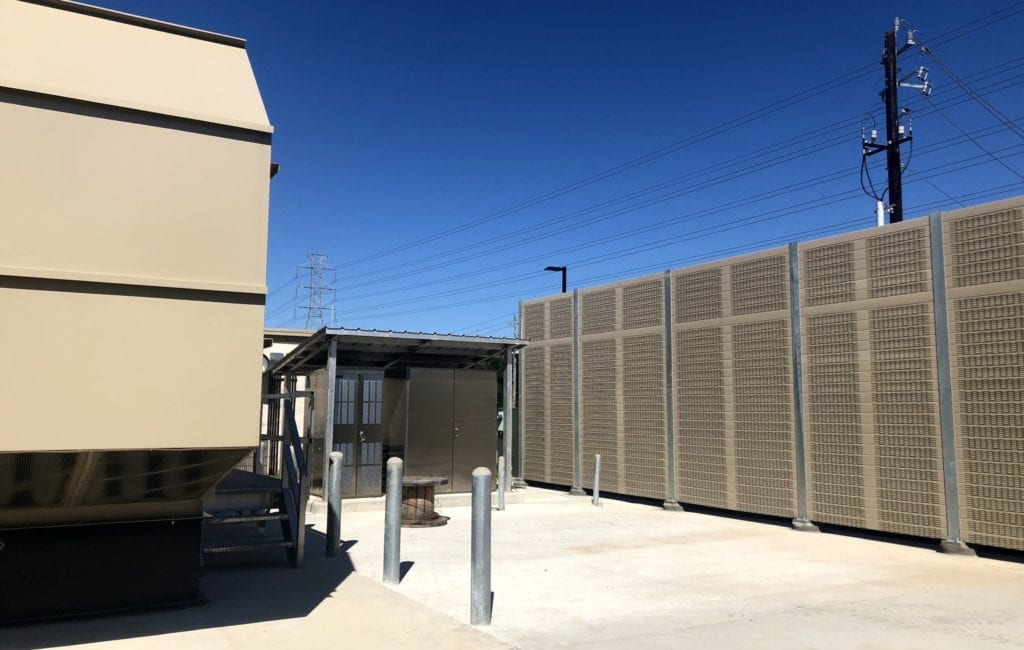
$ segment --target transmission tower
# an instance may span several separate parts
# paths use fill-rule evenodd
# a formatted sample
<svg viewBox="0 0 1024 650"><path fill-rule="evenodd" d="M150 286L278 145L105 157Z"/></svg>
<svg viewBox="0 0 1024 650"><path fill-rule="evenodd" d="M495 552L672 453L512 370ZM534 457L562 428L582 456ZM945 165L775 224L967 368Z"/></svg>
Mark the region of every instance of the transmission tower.
<svg viewBox="0 0 1024 650"><path fill-rule="evenodd" d="M307 285L301 286L308 291L308 305L298 308L306 310L306 329L319 329L327 325L333 326L335 314L335 289L328 287L327 275L335 273L336 269L327 265L327 255L307 253L308 263L300 268L308 271L309 280ZM330 295L329 301L325 301L325 293ZM330 317L329 322L324 319L328 313Z"/></svg>

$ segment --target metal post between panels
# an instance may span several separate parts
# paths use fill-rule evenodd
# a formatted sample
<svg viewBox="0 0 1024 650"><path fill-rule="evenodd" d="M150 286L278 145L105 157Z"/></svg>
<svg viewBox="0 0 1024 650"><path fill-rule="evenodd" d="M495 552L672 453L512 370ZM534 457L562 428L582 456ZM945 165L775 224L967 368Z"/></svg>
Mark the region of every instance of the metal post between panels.
<svg viewBox="0 0 1024 650"><path fill-rule="evenodd" d="M936 367L938 384L939 409L947 531L946 538L940 542L940 550L947 553L974 555L974 551L963 542L960 517L958 479L955 442L954 419L952 405L952 388L944 255L942 212L929 214L929 230L936 353Z"/></svg>
<svg viewBox="0 0 1024 650"><path fill-rule="evenodd" d="M573 423L574 445L574 467L573 484L570 490L570 494L578 496L585 496L582 486L581 466L582 456L581 444L580 415L581 386L580 377L580 336L579 313L579 290L575 288L573 292L572 305L573 342L572 372L573 386Z"/></svg>
<svg viewBox="0 0 1024 650"><path fill-rule="evenodd" d="M507 484L506 481L506 461L504 456L499 456L497 464L498 478L497 492L498 502L498 510L502 512L505 508L505 493Z"/></svg>
<svg viewBox="0 0 1024 650"><path fill-rule="evenodd" d="M342 497L342 482L343 454L339 452L330 452L329 457L329 479L327 492L328 496L327 530L326 543L326 555L331 556L339 555L340 550L340 537Z"/></svg>
<svg viewBox="0 0 1024 650"><path fill-rule="evenodd" d="M665 510L679 511L683 510L678 501L677 488L677 471L675 452L674 384L673 370L674 366L673 355L672 324L673 320L672 301L671 270L666 270L664 274L663 287L664 314L665 386L666 467L666 498L662 505Z"/></svg>
<svg viewBox="0 0 1024 650"><path fill-rule="evenodd" d="M790 284L791 356L793 383L793 402L795 430L794 450L796 474L797 500L797 516L791 523L796 530L815 532L819 530L808 518L808 482L806 469L804 415L802 356L799 267L798 246L797 242L791 242L788 249Z"/></svg>
<svg viewBox="0 0 1024 650"><path fill-rule="evenodd" d="M503 474L504 484L507 489L512 485L512 474L511 467L513 446L515 389L514 382L514 355L512 349L508 347L505 354L505 365L503 389L503 423L503 438L502 453L507 462Z"/></svg>
<svg viewBox="0 0 1024 650"><path fill-rule="evenodd" d="M329 452L334 451L339 451L334 448L333 436L335 417L334 411L336 398L335 391L337 368L337 339L332 336L329 344L326 371L326 393L324 407L325 416L324 443L323 476L327 478L329 470Z"/></svg>

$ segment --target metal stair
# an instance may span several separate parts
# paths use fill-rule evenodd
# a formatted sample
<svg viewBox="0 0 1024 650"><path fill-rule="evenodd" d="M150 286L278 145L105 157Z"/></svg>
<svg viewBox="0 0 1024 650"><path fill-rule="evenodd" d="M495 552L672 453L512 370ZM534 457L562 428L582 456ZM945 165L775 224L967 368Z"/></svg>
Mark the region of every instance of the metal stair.
<svg viewBox="0 0 1024 650"><path fill-rule="evenodd" d="M217 485L212 496L204 502L203 532L202 555L248 552L268 548L284 548L290 562L296 568L302 567L305 541L305 519L310 479L302 446L295 424L294 408L291 397L280 396L284 404L286 427L288 434L285 438L283 472L281 477L267 476L233 468ZM277 521L280 526L280 537L263 537L267 523Z"/></svg>

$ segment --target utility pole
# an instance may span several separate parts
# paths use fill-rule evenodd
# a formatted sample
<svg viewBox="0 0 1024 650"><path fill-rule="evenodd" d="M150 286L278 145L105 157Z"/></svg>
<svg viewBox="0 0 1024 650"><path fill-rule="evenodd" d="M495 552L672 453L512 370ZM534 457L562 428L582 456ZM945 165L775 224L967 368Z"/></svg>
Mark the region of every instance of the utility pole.
<svg viewBox="0 0 1024 650"><path fill-rule="evenodd" d="M899 122L896 34L899 24L898 18L894 25L894 30L885 33L884 40L883 65L885 69L885 81L884 96L886 123L887 155L887 171L890 207L890 223L902 222L902 175L900 149L902 142L910 140L910 135L903 136L903 129Z"/></svg>
<svg viewBox="0 0 1024 650"><path fill-rule="evenodd" d="M886 144L877 144L877 132L872 129L870 141L862 134L862 152L864 159L882 151L886 151L887 180L889 204L889 223L895 223L903 221L902 176L902 166L900 145L911 140L911 130L900 123L900 117L909 114L909 109L900 109L898 91L900 87L919 88L927 97L931 92L931 84L927 80L928 70L922 66L918 71L902 79L899 78L898 55L917 45L913 30L907 30L907 41L900 49L896 48L896 37L901 25L901 19L895 18L893 30L884 33L882 61L885 85L882 94L882 98L885 105ZM908 79L915 74L921 83L907 83ZM881 203L881 199L875 195L876 200ZM884 221L879 217L879 226Z"/></svg>

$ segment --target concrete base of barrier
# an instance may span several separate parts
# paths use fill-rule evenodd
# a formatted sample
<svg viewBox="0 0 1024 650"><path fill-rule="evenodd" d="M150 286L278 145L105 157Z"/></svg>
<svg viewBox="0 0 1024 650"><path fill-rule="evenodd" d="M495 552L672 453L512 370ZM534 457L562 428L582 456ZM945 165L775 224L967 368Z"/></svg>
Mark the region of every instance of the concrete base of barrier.
<svg viewBox="0 0 1024 650"><path fill-rule="evenodd" d="M664 510L671 511L683 511L683 508L678 502L670 500L665 500L662 506Z"/></svg>
<svg viewBox="0 0 1024 650"><path fill-rule="evenodd" d="M573 496L587 496L585 491L579 487L573 487L569 489L569 494Z"/></svg>
<svg viewBox="0 0 1024 650"><path fill-rule="evenodd" d="M819 528L809 520L803 519L795 519L791 521L793 529L803 532L820 532Z"/></svg>
<svg viewBox="0 0 1024 650"><path fill-rule="evenodd" d="M953 540L941 540L939 547L939 551L948 554L968 556L976 556L976 552L965 543L963 541Z"/></svg>

